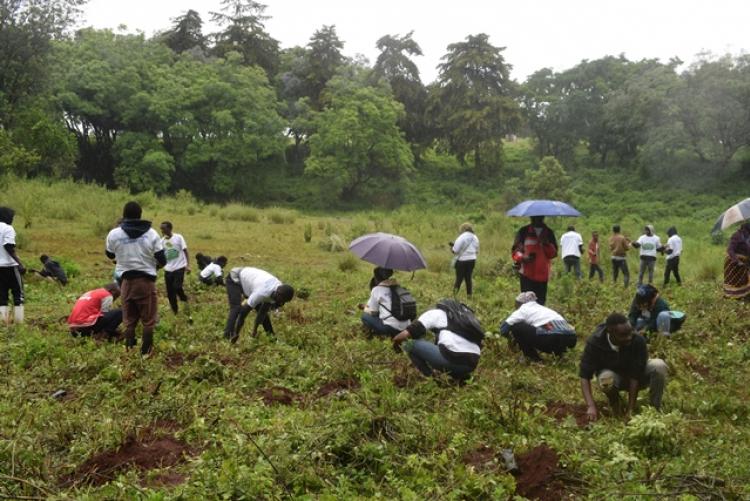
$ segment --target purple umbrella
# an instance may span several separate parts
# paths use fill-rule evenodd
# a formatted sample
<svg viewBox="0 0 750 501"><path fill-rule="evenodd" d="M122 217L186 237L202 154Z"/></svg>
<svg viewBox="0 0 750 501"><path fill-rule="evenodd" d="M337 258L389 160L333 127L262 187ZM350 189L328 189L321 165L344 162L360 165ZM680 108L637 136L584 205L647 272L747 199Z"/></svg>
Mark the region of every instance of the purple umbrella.
<svg viewBox="0 0 750 501"><path fill-rule="evenodd" d="M558 201L546 200L528 200L520 203L505 213L508 216L527 217L536 216L560 216L577 217L581 216L580 212L566 203Z"/></svg>
<svg viewBox="0 0 750 501"><path fill-rule="evenodd" d="M379 232L362 236L352 241L349 248L352 252L364 261L386 268L403 271L412 271L426 268L427 264L418 249L412 244L402 237L386 233Z"/></svg>

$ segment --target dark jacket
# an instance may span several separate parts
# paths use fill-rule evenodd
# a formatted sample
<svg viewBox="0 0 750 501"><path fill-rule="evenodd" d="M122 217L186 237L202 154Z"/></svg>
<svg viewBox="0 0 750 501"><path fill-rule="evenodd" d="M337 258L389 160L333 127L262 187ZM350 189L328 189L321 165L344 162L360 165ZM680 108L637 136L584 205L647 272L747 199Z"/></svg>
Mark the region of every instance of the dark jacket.
<svg viewBox="0 0 750 501"><path fill-rule="evenodd" d="M591 379L602 370L609 369L623 377L631 379L640 379L644 372L648 358L648 349L645 339L639 335L635 334L629 346L620 347L618 351L613 350L608 341L605 324L600 324L588 339L579 365L579 376L584 379Z"/></svg>
<svg viewBox="0 0 750 501"><path fill-rule="evenodd" d="M671 310L668 304L662 297L659 297L650 310L650 317L646 326L646 330L649 332L657 332L657 318L660 312ZM631 305L628 317L632 326L635 327L638 319L641 317L641 310L638 306L637 301L634 299Z"/></svg>
<svg viewBox="0 0 750 501"><path fill-rule="evenodd" d="M63 285L67 285L68 279L64 270L58 262L51 259L48 259L44 264L43 271L42 269L41 275L47 277L51 277L57 280Z"/></svg>

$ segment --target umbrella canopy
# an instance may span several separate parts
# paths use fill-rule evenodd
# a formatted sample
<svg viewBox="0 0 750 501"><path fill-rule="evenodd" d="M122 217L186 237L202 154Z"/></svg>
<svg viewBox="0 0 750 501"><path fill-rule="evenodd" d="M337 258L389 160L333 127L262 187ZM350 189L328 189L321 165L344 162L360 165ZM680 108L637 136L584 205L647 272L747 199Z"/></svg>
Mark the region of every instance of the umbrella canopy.
<svg viewBox="0 0 750 501"><path fill-rule="evenodd" d="M719 216L712 230L712 232L723 230L734 224L750 219L750 198L748 198L732 206Z"/></svg>
<svg viewBox="0 0 750 501"><path fill-rule="evenodd" d="M549 200L529 200L522 202L506 212L507 216L527 217L538 216L548 216L552 217L557 216L580 217L581 213L567 203Z"/></svg>
<svg viewBox="0 0 750 501"><path fill-rule="evenodd" d="M426 268L427 264L418 249L404 238L396 235L381 232L362 236L352 241L349 248L355 255L367 262L386 268L403 271L412 271Z"/></svg>

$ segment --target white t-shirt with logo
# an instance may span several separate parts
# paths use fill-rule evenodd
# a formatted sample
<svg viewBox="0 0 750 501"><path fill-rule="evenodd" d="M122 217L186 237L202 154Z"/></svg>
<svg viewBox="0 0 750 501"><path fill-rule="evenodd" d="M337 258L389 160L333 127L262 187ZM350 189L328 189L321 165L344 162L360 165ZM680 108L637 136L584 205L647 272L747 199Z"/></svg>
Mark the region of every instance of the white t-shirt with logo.
<svg viewBox="0 0 750 501"><path fill-rule="evenodd" d="M424 312L417 320L428 330L438 331L438 345L443 346L450 351L454 353L467 353L480 355L480 347L476 344L453 332L447 329L448 324L448 320L446 312L437 308Z"/></svg>
<svg viewBox="0 0 750 501"><path fill-rule="evenodd" d="M394 317L391 312L392 306L392 291L390 287L382 285L378 285L372 289L370 297L366 306L367 313L377 313L379 318L382 319L384 324L400 331L404 330L409 324L409 320L399 320Z"/></svg>
<svg viewBox="0 0 750 501"><path fill-rule="evenodd" d="M479 239L473 232L466 231L459 236L454 243L452 250L456 256L458 261L469 261L477 259L479 248Z"/></svg>
<svg viewBox="0 0 750 501"><path fill-rule="evenodd" d="M106 251L115 254L116 264L115 275L120 276L127 271L139 271L155 277L157 276L157 261L153 254L163 250L161 238L157 232L152 228L140 236L132 239L122 228L118 227L110 231L106 240Z"/></svg>
<svg viewBox="0 0 750 501"><path fill-rule="evenodd" d="M568 231L562 235L560 240L561 254L563 258L569 256L581 257L580 246L583 246L583 240L581 235L574 231Z"/></svg>
<svg viewBox="0 0 750 501"><path fill-rule="evenodd" d="M644 234L645 235L641 235L637 241L640 245L640 256L644 256L657 257L657 250L661 245L660 239L657 235L653 235L649 236Z"/></svg>
<svg viewBox="0 0 750 501"><path fill-rule="evenodd" d="M233 268L230 273L230 278L234 281L239 283L243 291L243 294L248 298L246 302L250 307L254 308L265 302L272 303L271 296L282 283L281 281L266 271L256 268L248 267L242 268Z"/></svg>
<svg viewBox="0 0 750 501"><path fill-rule="evenodd" d="M672 253L667 255L667 260L672 259L680 256L683 248L682 241L681 237L675 234L669 238L666 245L671 249L672 249Z"/></svg>
<svg viewBox="0 0 750 501"><path fill-rule="evenodd" d="M222 276L222 269L220 265L216 263L212 262L205 267L200 273L200 277L204 279L211 277L217 278Z"/></svg>
<svg viewBox="0 0 750 501"><path fill-rule="evenodd" d="M164 248L167 263L164 268L165 271L172 272L187 267L188 263L185 253L187 249L187 245L182 235L174 232L170 238L162 237L162 244Z"/></svg>
<svg viewBox="0 0 750 501"><path fill-rule="evenodd" d="M4 247L7 244L16 244L16 233L13 227L4 222L0 222L0 267L13 267L19 265L11 256Z"/></svg>
<svg viewBox="0 0 750 501"><path fill-rule="evenodd" d="M541 327L552 321L561 321L565 319L557 312L534 301L530 301L522 305L509 316L505 321L508 325L513 325L524 322L535 327Z"/></svg>

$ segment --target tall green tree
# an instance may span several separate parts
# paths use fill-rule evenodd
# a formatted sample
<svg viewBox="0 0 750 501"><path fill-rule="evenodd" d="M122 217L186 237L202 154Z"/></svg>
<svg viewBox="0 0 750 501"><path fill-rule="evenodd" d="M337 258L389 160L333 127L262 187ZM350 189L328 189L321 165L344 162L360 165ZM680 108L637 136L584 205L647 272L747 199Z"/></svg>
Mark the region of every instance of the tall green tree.
<svg viewBox="0 0 750 501"><path fill-rule="evenodd" d="M322 94L329 80L333 78L339 68L345 61L342 51L344 44L337 35L335 25L325 25L312 35L308 44L307 63L305 78L306 82L306 94L310 99L313 106L318 110L322 109L324 105Z"/></svg>
<svg viewBox="0 0 750 501"><path fill-rule="evenodd" d="M222 7L220 12L211 12L211 21L220 27L221 31L213 34L214 42L214 54L222 58L228 53L234 51L241 53L245 65L257 65L265 70L269 78L276 74L279 62L279 43L266 32L264 22L269 18L265 13L267 6L252 0L222 0Z"/></svg>
<svg viewBox="0 0 750 501"><path fill-rule="evenodd" d="M432 89L430 108L442 135L447 142L450 150L463 164L471 154L475 170L479 174L487 174L499 167L503 136L516 130L520 123L521 116L518 104L514 99L514 84L509 77L510 68L502 54L504 48L491 45L487 34L469 35L465 41L451 44L439 67L439 77L437 83Z"/></svg>
<svg viewBox="0 0 750 501"><path fill-rule="evenodd" d="M158 36L162 41L176 53L180 54L187 51L196 50L201 53L205 52L207 48L206 39L202 32L203 22L199 13L191 9L174 19L172 28Z"/></svg>

